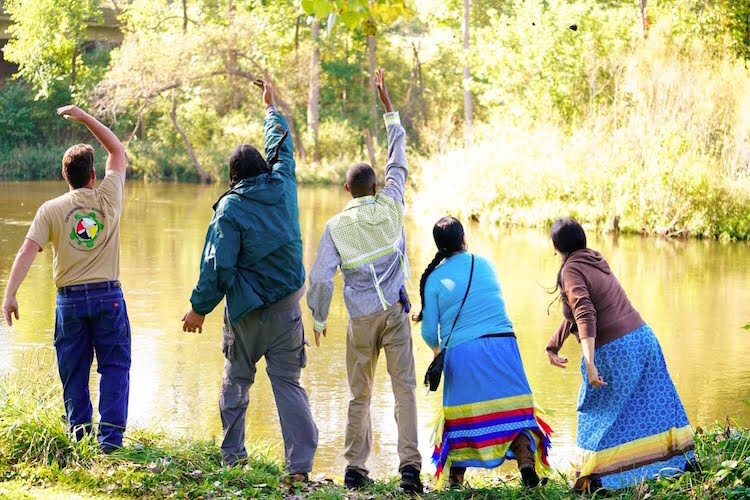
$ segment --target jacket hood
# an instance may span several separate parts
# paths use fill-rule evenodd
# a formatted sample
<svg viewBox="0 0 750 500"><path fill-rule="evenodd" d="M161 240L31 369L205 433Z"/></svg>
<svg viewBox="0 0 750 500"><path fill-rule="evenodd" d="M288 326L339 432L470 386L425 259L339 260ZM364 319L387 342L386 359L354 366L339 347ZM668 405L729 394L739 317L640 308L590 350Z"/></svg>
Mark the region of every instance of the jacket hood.
<svg viewBox="0 0 750 500"><path fill-rule="evenodd" d="M578 250L570 254L566 260L565 265L574 264L580 265L581 264L587 265L595 268L606 274L611 274L611 270L608 264L602 255L598 252L587 248L587 249Z"/></svg>
<svg viewBox="0 0 750 500"><path fill-rule="evenodd" d="M235 186L220 196L214 205L214 211L218 207L222 199L231 194L237 195L248 200L262 204L271 205L277 204L281 199L283 195L283 191L280 186L281 180L277 178L272 174L262 174L255 177L244 179Z"/></svg>

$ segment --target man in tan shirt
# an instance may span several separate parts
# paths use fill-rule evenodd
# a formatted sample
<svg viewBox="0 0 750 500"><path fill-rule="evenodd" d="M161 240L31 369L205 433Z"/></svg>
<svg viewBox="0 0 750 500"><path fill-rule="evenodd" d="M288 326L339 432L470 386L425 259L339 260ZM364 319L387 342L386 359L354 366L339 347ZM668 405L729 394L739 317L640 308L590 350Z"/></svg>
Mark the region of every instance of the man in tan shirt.
<svg viewBox="0 0 750 500"><path fill-rule="evenodd" d="M67 120L83 123L109 153L104 179L95 188L94 150L90 145L79 144L67 149L62 161L62 175L68 184L68 192L43 204L38 210L24 242L15 259L8 282L3 303L3 315L9 326L20 317L16 293L37 254L50 242L53 254L53 280L58 289L54 339L66 410L71 430L79 440L92 430L92 407L88 388L90 371L95 353L101 378L100 389L98 439L102 450L108 452L121 446L127 417L131 355L130 325L119 281L119 234L126 169L126 158L124 147L112 131L75 105L58 109L58 114Z"/></svg>

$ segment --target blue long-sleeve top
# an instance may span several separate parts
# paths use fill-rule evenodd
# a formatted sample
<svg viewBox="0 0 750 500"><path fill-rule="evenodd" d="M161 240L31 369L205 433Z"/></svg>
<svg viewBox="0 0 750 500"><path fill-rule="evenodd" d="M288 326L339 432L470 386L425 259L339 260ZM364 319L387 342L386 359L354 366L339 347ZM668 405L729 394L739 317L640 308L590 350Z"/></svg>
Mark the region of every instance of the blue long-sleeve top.
<svg viewBox="0 0 750 500"><path fill-rule="evenodd" d="M467 252L462 252L447 259L433 271L426 281L422 328L422 337L431 348L444 345L445 338L449 336L448 350L460 344L489 334L513 332L513 325L508 317L499 281L494 267L490 261L478 255L474 255L475 260L473 277L471 287L452 334L451 328L466 291L470 275L471 255Z"/></svg>

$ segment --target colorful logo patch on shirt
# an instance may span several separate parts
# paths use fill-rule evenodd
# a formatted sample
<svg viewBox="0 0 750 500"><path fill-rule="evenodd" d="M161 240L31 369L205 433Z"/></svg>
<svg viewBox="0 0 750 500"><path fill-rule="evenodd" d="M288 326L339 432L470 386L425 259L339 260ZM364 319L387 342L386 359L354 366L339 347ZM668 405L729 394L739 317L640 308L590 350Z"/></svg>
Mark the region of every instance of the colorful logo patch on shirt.
<svg viewBox="0 0 750 500"><path fill-rule="evenodd" d="M99 233L103 228L103 225L98 221L94 212L92 212L87 215L83 215L75 214L74 227L70 234L70 239L77 242L79 246L83 244L88 248L92 248Z"/></svg>

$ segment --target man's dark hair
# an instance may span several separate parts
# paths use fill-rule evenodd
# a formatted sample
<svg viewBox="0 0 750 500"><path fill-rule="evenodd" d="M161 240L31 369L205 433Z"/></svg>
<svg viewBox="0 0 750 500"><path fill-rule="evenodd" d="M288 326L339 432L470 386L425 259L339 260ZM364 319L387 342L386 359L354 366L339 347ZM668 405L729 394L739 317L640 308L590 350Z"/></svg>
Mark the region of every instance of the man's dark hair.
<svg viewBox="0 0 750 500"><path fill-rule="evenodd" d="M372 195L372 187L376 182L376 174L370 165L366 163L358 163L349 168L346 175L346 182L349 187L350 193L355 198L365 196Z"/></svg>
<svg viewBox="0 0 750 500"><path fill-rule="evenodd" d="M92 173L94 169L94 150L92 146L85 144L78 144L70 147L63 155L62 165L65 176L70 186L76 189L86 186L90 181Z"/></svg>
<svg viewBox="0 0 750 500"><path fill-rule="evenodd" d="M230 186L234 186L244 179L254 177L264 173L269 173L271 170L259 151L254 147L250 145L240 145L235 149L230 158L229 163L229 172Z"/></svg>

